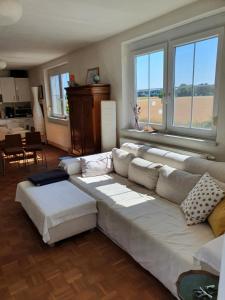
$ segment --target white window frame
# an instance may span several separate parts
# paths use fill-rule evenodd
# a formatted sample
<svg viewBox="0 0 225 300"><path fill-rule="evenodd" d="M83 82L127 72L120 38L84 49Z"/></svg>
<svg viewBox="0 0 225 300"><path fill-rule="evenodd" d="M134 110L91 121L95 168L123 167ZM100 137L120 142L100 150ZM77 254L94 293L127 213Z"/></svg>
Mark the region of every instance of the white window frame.
<svg viewBox="0 0 225 300"><path fill-rule="evenodd" d="M51 74L49 74L49 89L50 93L51 109L51 113L50 117L56 118L64 120L66 120L68 119L68 115L66 111L65 103L63 95L62 80L61 75L68 73L69 75L69 72L67 71L61 71L63 72L58 72ZM51 86L51 77L53 77L54 76L58 76L59 78L59 86L60 92L61 104L61 108L63 113L61 114L57 114L53 112L53 100Z"/></svg>
<svg viewBox="0 0 225 300"><path fill-rule="evenodd" d="M164 70L163 85L164 95L162 99L161 98L163 108L162 117L162 124L160 124L149 122L139 122L141 128L144 128L145 125L153 125L155 129L160 130L165 130L166 128L166 103L165 98L167 94L167 47L168 47L166 42L154 45L150 47L139 50L133 52L133 64L132 62L133 67L133 71L134 77L133 75L134 80L133 85L133 95L134 103L135 105L137 100L136 81L136 73L137 75L136 68L136 57L140 56L141 55L149 54L163 50L164 52ZM148 115L149 113L149 107L150 103L148 101ZM149 116L148 119L149 121Z"/></svg>
<svg viewBox="0 0 225 300"><path fill-rule="evenodd" d="M219 94L222 71L222 58L224 34L224 27L220 27L214 29L196 33L180 38L170 40L145 48L134 51L131 52L132 62L132 66L131 70L132 76L132 83L133 87L132 92L133 103L136 104L137 97L136 96L136 56L158 51L164 49L164 98L162 99L163 103L163 122L161 126L158 124L149 123L149 125L153 125L154 128L162 132L185 136L191 136L201 138L215 139L217 132L218 109L219 105ZM173 92L174 94L175 60L175 47L202 40L209 38L214 36L218 36L218 45L215 80L215 89L213 109L213 125L212 129L204 129L179 127L173 125L174 101ZM140 122L140 126L143 128L148 123L144 122Z"/></svg>
<svg viewBox="0 0 225 300"><path fill-rule="evenodd" d="M219 89L221 73L220 67L222 60L222 49L224 29L222 28L217 28L217 29L206 31L200 33L189 35L183 38L176 39L169 42L168 61L169 62L168 69L169 74L172 74L172 76L168 76L168 88L167 107L167 130L172 133L184 135L190 135L195 137L212 138L216 137L217 130L216 121L218 117ZM214 37L217 36L218 38L218 45L216 66L215 83L215 90L213 108L213 124L212 129L208 129L188 128L175 126L173 123L174 113L174 94L175 72L175 47L180 46Z"/></svg>

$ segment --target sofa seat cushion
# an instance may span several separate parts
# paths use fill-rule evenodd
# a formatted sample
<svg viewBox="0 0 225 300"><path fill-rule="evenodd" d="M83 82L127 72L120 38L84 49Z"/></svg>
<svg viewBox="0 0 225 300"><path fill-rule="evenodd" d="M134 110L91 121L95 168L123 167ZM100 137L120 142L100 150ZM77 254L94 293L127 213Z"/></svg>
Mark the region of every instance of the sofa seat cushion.
<svg viewBox="0 0 225 300"><path fill-rule="evenodd" d="M72 176L70 180L78 186L91 194L97 200L98 214L98 225L105 233L125 250L146 269L156 277L176 296L176 280L181 273L191 269L200 268L193 260L193 255L201 246L214 238L214 236L210 228L207 224L199 224L195 226L189 227L186 224L185 218L179 206L165 199L161 198L152 191L132 183L128 180L114 173L105 176L100 180L100 176L93 178L84 178L77 176Z"/></svg>

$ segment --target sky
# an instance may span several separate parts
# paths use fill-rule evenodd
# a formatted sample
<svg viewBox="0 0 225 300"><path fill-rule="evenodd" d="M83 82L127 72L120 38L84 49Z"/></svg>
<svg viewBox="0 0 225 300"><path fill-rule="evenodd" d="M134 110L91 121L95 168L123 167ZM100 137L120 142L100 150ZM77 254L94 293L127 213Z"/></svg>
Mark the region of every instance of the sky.
<svg viewBox="0 0 225 300"><path fill-rule="evenodd" d="M214 84L215 79L216 59L217 53L218 37L214 37L209 39L200 41L195 43L188 44L176 47L175 58L175 85L178 86L183 83L188 84L192 84L193 72L194 67L194 85L203 83ZM137 90L151 88L149 89L162 88L163 86L163 67L164 59L163 50L149 54L137 56L136 61L136 68L137 72L136 76L137 86ZM150 71L148 73L148 65Z"/></svg>

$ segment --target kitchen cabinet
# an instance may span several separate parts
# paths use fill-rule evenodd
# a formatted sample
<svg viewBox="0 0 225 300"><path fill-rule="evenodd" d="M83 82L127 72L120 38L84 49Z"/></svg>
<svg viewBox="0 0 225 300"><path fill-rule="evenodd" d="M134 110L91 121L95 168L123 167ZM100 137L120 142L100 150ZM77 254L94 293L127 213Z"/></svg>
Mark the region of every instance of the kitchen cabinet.
<svg viewBox="0 0 225 300"><path fill-rule="evenodd" d="M28 78L15 78L15 85L17 101L22 102L30 102L31 100L31 95L29 82Z"/></svg>
<svg viewBox="0 0 225 300"><path fill-rule="evenodd" d="M29 79L27 78L22 78L4 77L0 77L0 88L1 102L5 103L26 102L31 102L31 93L29 83Z"/></svg>
<svg viewBox="0 0 225 300"><path fill-rule="evenodd" d="M14 78L10 77L3 77L1 78L0 79L0 92L1 98L3 103L12 102L17 102L16 94L15 83Z"/></svg>

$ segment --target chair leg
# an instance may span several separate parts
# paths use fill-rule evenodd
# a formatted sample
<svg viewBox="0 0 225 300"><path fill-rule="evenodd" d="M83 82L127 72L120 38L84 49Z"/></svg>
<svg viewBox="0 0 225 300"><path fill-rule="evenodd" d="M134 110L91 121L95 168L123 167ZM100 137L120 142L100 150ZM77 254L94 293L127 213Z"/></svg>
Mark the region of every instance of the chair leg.
<svg viewBox="0 0 225 300"><path fill-rule="evenodd" d="M42 150L42 152L44 156L45 164L46 169L47 167L47 159L45 150Z"/></svg>
<svg viewBox="0 0 225 300"><path fill-rule="evenodd" d="M27 156L25 150L23 153L23 164L26 169L27 166Z"/></svg>
<svg viewBox="0 0 225 300"><path fill-rule="evenodd" d="M3 154L1 160L2 158L2 176L5 176L5 164L6 166L5 161L6 158Z"/></svg>

